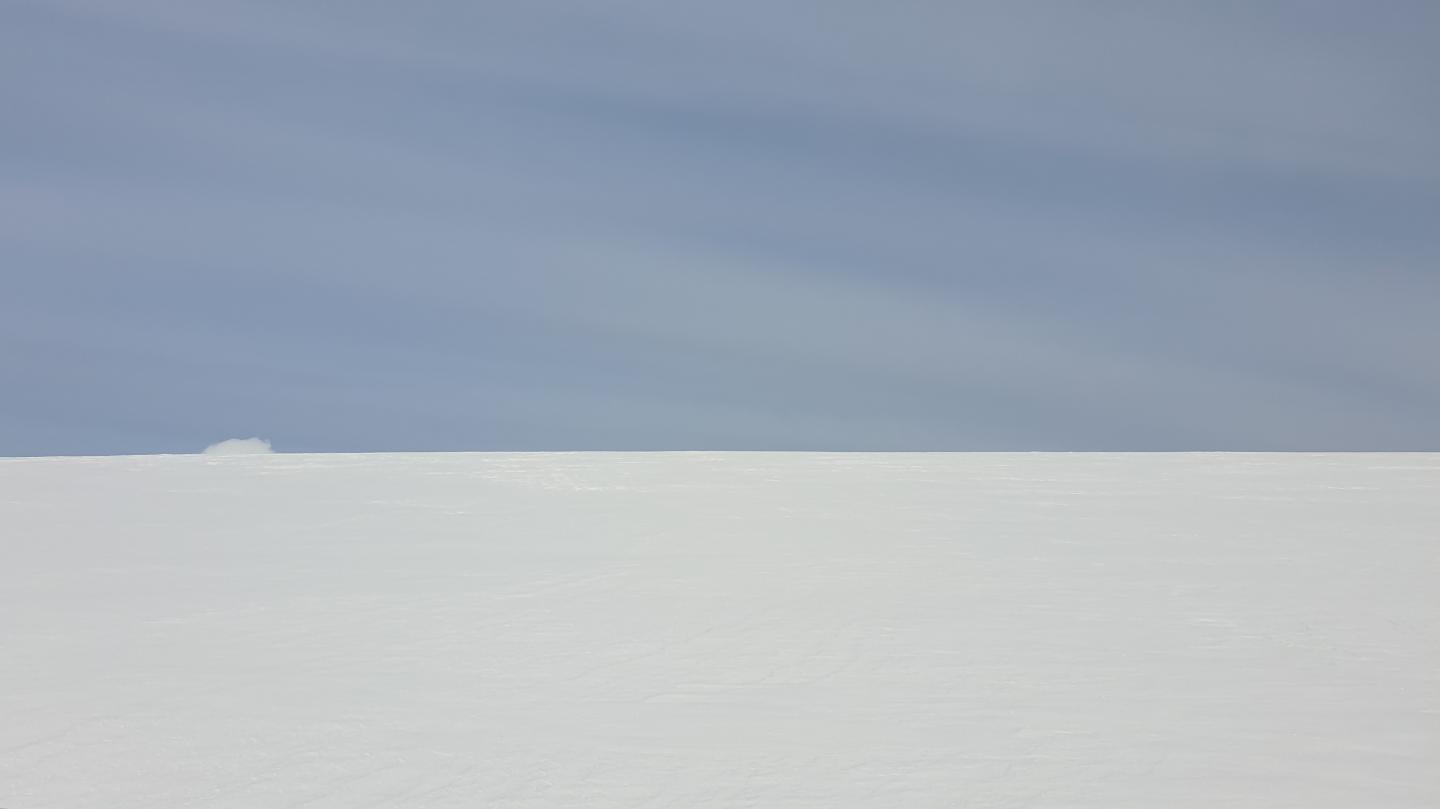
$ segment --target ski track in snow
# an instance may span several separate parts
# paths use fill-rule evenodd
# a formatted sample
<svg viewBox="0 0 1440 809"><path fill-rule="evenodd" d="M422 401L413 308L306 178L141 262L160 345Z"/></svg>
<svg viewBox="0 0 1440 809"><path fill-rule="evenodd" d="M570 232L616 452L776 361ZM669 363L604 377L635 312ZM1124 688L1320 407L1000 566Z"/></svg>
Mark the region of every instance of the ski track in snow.
<svg viewBox="0 0 1440 809"><path fill-rule="evenodd" d="M473 807L1440 807L1440 454L1275 455L570 453L0 459L0 806L10 809Z"/></svg>

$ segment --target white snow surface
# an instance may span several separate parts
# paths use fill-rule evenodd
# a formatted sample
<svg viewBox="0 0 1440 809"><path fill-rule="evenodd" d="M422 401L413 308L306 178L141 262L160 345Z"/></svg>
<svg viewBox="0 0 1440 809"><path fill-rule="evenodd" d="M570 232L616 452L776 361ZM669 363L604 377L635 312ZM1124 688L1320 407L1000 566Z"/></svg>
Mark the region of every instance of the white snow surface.
<svg viewBox="0 0 1440 809"><path fill-rule="evenodd" d="M0 808L9 809L219 807L1235 807L1440 807L1440 455L578 453L121 457L0 460Z"/></svg>

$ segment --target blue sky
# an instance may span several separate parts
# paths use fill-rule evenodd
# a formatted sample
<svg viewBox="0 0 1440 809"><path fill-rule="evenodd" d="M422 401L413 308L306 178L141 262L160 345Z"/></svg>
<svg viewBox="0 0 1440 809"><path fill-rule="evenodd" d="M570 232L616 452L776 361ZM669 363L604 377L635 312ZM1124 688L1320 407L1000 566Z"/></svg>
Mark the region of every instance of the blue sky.
<svg viewBox="0 0 1440 809"><path fill-rule="evenodd" d="M1428 2L727 2L506 3L141 0L10 0L0 17L0 455L189 452L226 437L264 435L281 451L549 449L1440 449L1440 5Z"/></svg>

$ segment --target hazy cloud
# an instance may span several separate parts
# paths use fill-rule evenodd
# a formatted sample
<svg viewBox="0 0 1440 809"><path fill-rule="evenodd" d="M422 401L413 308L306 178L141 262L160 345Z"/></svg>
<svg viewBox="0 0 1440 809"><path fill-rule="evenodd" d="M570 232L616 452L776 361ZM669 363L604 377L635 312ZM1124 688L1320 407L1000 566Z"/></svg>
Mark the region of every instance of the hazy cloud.
<svg viewBox="0 0 1440 809"><path fill-rule="evenodd" d="M1381 6L1272 0L1250 3L897 2L697 3L633 0L599 9L561 1L330 5L308 0L196 3L180 0L19 0L0 9L0 148L8 165L0 195L0 454L186 451L217 435L257 429L292 450L662 448L989 449L1391 449L1440 448L1440 320L1432 314L1440 294L1440 124L1433 88L1440 14L1435 3L1401 0Z"/></svg>

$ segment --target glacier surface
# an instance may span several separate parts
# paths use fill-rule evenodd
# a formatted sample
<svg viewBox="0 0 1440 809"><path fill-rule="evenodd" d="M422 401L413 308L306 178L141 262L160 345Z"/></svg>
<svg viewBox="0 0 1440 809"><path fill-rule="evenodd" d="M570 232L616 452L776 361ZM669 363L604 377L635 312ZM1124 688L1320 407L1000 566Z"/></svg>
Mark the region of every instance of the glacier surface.
<svg viewBox="0 0 1440 809"><path fill-rule="evenodd" d="M21 809L216 807L1067 807L1420 807L1440 802L1440 455L576 453L184 456L0 460L0 808Z"/></svg>

